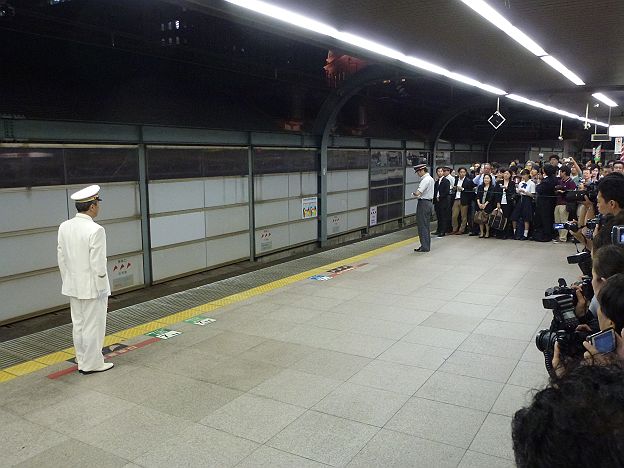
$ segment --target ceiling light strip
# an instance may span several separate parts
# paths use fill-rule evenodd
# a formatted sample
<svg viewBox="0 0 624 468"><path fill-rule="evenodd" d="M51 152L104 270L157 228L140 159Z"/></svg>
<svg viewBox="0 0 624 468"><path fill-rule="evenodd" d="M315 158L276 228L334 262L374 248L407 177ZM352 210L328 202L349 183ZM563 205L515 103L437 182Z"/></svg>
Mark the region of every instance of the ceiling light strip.
<svg viewBox="0 0 624 468"><path fill-rule="evenodd" d="M415 57L405 55L399 51L351 33L339 31L328 25L259 0L224 0L230 3L296 26L323 35L328 36L357 47L401 62L426 71L443 76L462 83L477 87L493 94L504 95L509 98L538 108L574 119L585 121L599 125L608 127L608 124L584 118L575 114L565 111L513 94L509 94L505 91L496 87L482 82ZM469 3L479 3L474 1L461 0L472 8Z"/></svg>
<svg viewBox="0 0 624 468"><path fill-rule="evenodd" d="M602 93L593 93L592 96L610 107L616 107L619 105L614 101L612 100Z"/></svg>
<svg viewBox="0 0 624 468"><path fill-rule="evenodd" d="M535 55L539 57L546 63L576 85L585 85L582 79L556 59L548 54L544 49L519 29L511 24L509 21L483 0L460 0L465 4L481 16Z"/></svg>

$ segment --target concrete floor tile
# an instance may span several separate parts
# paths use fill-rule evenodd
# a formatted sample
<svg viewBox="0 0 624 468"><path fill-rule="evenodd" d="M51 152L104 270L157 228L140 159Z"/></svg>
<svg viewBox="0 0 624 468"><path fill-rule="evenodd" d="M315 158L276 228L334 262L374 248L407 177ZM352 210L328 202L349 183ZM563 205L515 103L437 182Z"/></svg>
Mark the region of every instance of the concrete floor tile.
<svg viewBox="0 0 624 468"><path fill-rule="evenodd" d="M197 380L180 378L180 385L164 388L154 397L142 402L143 406L174 416L196 422L217 410L226 404L242 395L241 391Z"/></svg>
<svg viewBox="0 0 624 468"><path fill-rule="evenodd" d="M312 347L323 348L327 346L342 334L341 331L318 327L306 323L295 327L287 332L276 338L278 340L300 344Z"/></svg>
<svg viewBox="0 0 624 468"><path fill-rule="evenodd" d="M400 364L415 366L435 370L439 368L453 352L451 349L427 346L399 341L378 357L381 360L393 362Z"/></svg>
<svg viewBox="0 0 624 468"><path fill-rule="evenodd" d="M190 348L207 354L228 355L234 356L238 355L266 340L261 337L227 331L225 331L215 336L210 337L194 345Z"/></svg>
<svg viewBox="0 0 624 468"><path fill-rule="evenodd" d="M470 333L481 323L482 319L478 318L458 315L454 315L442 313L434 313L421 323L419 325L430 327L457 331Z"/></svg>
<svg viewBox="0 0 624 468"><path fill-rule="evenodd" d="M488 413L476 410L414 397L406 403L386 425L385 429L401 432L406 434L463 448L468 448Z"/></svg>
<svg viewBox="0 0 624 468"><path fill-rule="evenodd" d="M262 446L255 451L241 462L236 468L320 468L328 466L323 464L266 446Z"/></svg>
<svg viewBox="0 0 624 468"><path fill-rule="evenodd" d="M438 291L443 291L435 289L422 288L416 294L408 296L403 296L393 304L397 307L404 307L421 311L434 312L438 311L446 302L444 299L449 292L444 291L442 295L439 295Z"/></svg>
<svg viewBox="0 0 624 468"><path fill-rule="evenodd" d="M455 468L464 453L463 449L388 430L382 429L353 459L347 467L352 468L360 467L365 468L403 468L407 467L418 468L428 468L432 467L441 468Z"/></svg>
<svg viewBox="0 0 624 468"><path fill-rule="evenodd" d="M522 361L532 362L536 363L545 364L545 359L544 354L535 346L535 341L531 341L526 347L520 359Z"/></svg>
<svg viewBox="0 0 624 468"><path fill-rule="evenodd" d="M451 315L457 315L482 319L488 316L492 310L492 307L484 305L474 304L452 301L447 303L436 312Z"/></svg>
<svg viewBox="0 0 624 468"><path fill-rule="evenodd" d="M192 378L200 379L205 378L210 374L210 369L231 358L229 355L214 353L209 354L190 348L182 348L158 361L151 361L148 365L150 371L157 374L161 372L168 374L174 374ZM142 364L142 360L135 360L135 364Z"/></svg>
<svg viewBox="0 0 624 468"><path fill-rule="evenodd" d="M511 310L507 309L503 306L498 306L488 315L488 319L508 322L515 323L519 323L537 326L537 325L541 323L544 317L547 312L542 309L537 309Z"/></svg>
<svg viewBox="0 0 624 468"><path fill-rule="evenodd" d="M345 305L344 309L339 312L359 317L363 317L386 321L392 321L406 324L417 325L431 315L432 311L424 309L419 309L415 307L392 305L378 305L372 306L366 303L349 301Z"/></svg>
<svg viewBox="0 0 624 468"><path fill-rule="evenodd" d="M426 381L433 374L434 370L400 364L392 362L378 360L374 360L347 381L354 384L367 386L379 389L410 396L414 394Z"/></svg>
<svg viewBox="0 0 624 468"><path fill-rule="evenodd" d="M39 454L50 448L69 440L67 436L60 433L21 418L5 411L0 410L0 416L2 423L0 426L0 452L2 455L2 460L1 464L4 466L13 466Z"/></svg>
<svg viewBox="0 0 624 468"><path fill-rule="evenodd" d="M408 396L346 382L334 390L312 408L317 411L376 426L381 427L399 410L408 399Z"/></svg>
<svg viewBox="0 0 624 468"><path fill-rule="evenodd" d="M122 468L128 465L127 460L95 447L76 440L71 439L52 447L32 457L17 465L19 468L34 468L38 467L53 468L82 468L90 466L100 468Z"/></svg>
<svg viewBox="0 0 624 468"><path fill-rule="evenodd" d="M309 308L290 306L283 306L278 310L274 311L267 314L266 317L270 319L290 322L298 324L302 324L312 320L320 315L324 312L313 308Z"/></svg>
<svg viewBox="0 0 624 468"><path fill-rule="evenodd" d="M49 379L42 379L41 384L17 388L12 392L3 395L0 401L3 408L17 415L22 415L43 409L63 401L68 398L78 395L82 391L78 387L60 382L56 382Z"/></svg>
<svg viewBox="0 0 624 468"><path fill-rule="evenodd" d="M327 345L324 348L335 351L373 359L377 357L397 341L358 333L345 332Z"/></svg>
<svg viewBox="0 0 624 468"><path fill-rule="evenodd" d="M366 444L378 431L376 427L312 411L308 411L298 419L268 442L266 445L303 457L334 466L342 466L349 462Z"/></svg>
<svg viewBox="0 0 624 468"><path fill-rule="evenodd" d="M259 362L248 361L240 358L234 358L224 361L212 368L207 376L201 379L208 382L219 385L224 387L231 388L245 392L278 374L282 369L276 366Z"/></svg>
<svg viewBox="0 0 624 468"><path fill-rule="evenodd" d="M148 468L164 468L188 466L221 468L235 466L257 448L259 444L198 424L194 424L181 432L166 443L159 446L133 460L138 465Z"/></svg>
<svg viewBox="0 0 624 468"><path fill-rule="evenodd" d="M273 400L249 394L245 394L231 401L200 421L200 423L231 434L260 443L264 443L287 426L305 412L304 408L294 406Z"/></svg>
<svg viewBox="0 0 624 468"><path fill-rule="evenodd" d="M547 385L549 377L545 367L544 363L536 363L524 361L519 361L508 381L509 384L518 385L536 389L542 389Z"/></svg>
<svg viewBox="0 0 624 468"><path fill-rule="evenodd" d="M506 384L503 389L490 412L511 417L521 408L529 405L535 393L535 390L525 387L507 384Z"/></svg>
<svg viewBox="0 0 624 468"><path fill-rule="evenodd" d="M291 366L292 369L311 374L319 375L328 378L340 381L345 381L351 377L369 363L371 359L360 356L352 355L329 350L322 349L314 352L305 358L297 362Z"/></svg>
<svg viewBox="0 0 624 468"><path fill-rule="evenodd" d="M77 439L85 443L107 451L127 460L131 460L146 452L166 444L168 440L193 423L186 420L144 407L138 406L123 413L110 418L74 436Z"/></svg>
<svg viewBox="0 0 624 468"><path fill-rule="evenodd" d="M499 395L504 384L470 377L462 376L436 371L416 393L415 396L483 411L489 411Z"/></svg>
<svg viewBox="0 0 624 468"><path fill-rule="evenodd" d="M462 302L471 304L475 304L493 307L497 305L503 298L505 296L499 295L477 293L468 291L463 291L453 297L453 301L458 302Z"/></svg>
<svg viewBox="0 0 624 468"><path fill-rule="evenodd" d="M514 462L510 460L491 456L468 450L459 464L458 468L513 468L516 466Z"/></svg>
<svg viewBox="0 0 624 468"><path fill-rule="evenodd" d="M341 303L345 302L345 299L340 297L332 297L310 296L303 296L296 301L292 303L293 306L298 307L310 308L314 308L318 310L327 310L325 311L333 310L339 308Z"/></svg>
<svg viewBox="0 0 624 468"><path fill-rule="evenodd" d="M297 371L287 368L272 378L251 389L249 393L262 396L286 403L306 408L310 408L317 403L339 385L340 381L335 380L320 376Z"/></svg>
<svg viewBox="0 0 624 468"><path fill-rule="evenodd" d="M511 417L494 414L489 414L470 446L470 450L491 455L497 457L514 460L512 445L511 434Z"/></svg>
<svg viewBox="0 0 624 468"><path fill-rule="evenodd" d="M469 336L468 333L429 327L419 325L401 339L401 341L451 349L455 349Z"/></svg>
<svg viewBox="0 0 624 468"><path fill-rule="evenodd" d="M488 319L484 319L475 330L475 333L479 334L495 336L505 338L528 341L534 338L535 332L535 325L530 325L518 323L513 323Z"/></svg>
<svg viewBox="0 0 624 468"><path fill-rule="evenodd" d="M465 341L458 347L458 350L478 354L482 354L513 359L520 359L527 345L526 341L518 340L474 333L469 335Z"/></svg>
<svg viewBox="0 0 624 468"><path fill-rule="evenodd" d="M319 349L298 344L272 340L268 340L249 350L241 354L239 358L251 361L257 361L281 367L288 367L317 351Z"/></svg>
<svg viewBox="0 0 624 468"><path fill-rule="evenodd" d="M491 381L505 383L513 371L518 361L511 359L468 353L461 351L456 351L453 355L448 358L444 364L440 367L440 371L448 373L463 375Z"/></svg>
<svg viewBox="0 0 624 468"><path fill-rule="evenodd" d="M90 390L86 390L77 395L43 409L24 415L27 420L74 437L110 418L128 411L135 407L134 403Z"/></svg>

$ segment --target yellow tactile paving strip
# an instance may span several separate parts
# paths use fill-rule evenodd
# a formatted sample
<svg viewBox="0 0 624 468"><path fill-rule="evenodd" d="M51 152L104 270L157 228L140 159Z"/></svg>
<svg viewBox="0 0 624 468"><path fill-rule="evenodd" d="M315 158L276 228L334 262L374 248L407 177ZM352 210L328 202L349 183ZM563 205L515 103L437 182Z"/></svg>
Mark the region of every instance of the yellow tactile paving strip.
<svg viewBox="0 0 624 468"><path fill-rule="evenodd" d="M234 304L245 300L291 284L310 277L327 271L342 265L349 264L409 245L417 241L419 237L414 237L347 258L284 278L189 309L137 326L105 336L104 346L121 342L173 324L178 323L201 314L212 311L224 306ZM44 368L70 359L75 356L73 347L65 349L16 365L0 370L0 383L37 371Z"/></svg>

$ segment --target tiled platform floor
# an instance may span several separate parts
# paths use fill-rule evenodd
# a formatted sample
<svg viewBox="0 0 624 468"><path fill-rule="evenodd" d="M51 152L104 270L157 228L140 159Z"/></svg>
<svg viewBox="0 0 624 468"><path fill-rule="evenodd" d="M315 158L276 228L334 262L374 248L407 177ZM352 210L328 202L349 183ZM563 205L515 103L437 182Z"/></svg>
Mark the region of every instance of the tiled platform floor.
<svg viewBox="0 0 624 468"><path fill-rule="evenodd" d="M509 417L524 403L532 388L544 385L546 375L541 354L534 348L535 331L549 324L549 313L541 307L542 292L561 276L572 279L579 275L577 267L566 264L565 256L575 252L571 246L453 236L435 240L430 254L413 253L414 244L368 258L364 266L327 281L304 280L213 312L216 323L202 327L183 322L171 327L184 333L112 359L117 367L103 374L87 376L72 373L51 381L46 376L69 365L61 364L0 384L0 449L2 466L81 467L171 467L175 466L300 467L336 466L381 467L513 467Z"/></svg>

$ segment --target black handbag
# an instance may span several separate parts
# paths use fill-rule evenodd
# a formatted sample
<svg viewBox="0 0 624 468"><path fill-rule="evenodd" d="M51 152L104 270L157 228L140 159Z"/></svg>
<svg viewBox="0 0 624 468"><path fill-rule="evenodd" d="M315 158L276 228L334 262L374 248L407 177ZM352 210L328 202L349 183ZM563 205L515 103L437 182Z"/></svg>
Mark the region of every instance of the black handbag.
<svg viewBox="0 0 624 468"><path fill-rule="evenodd" d="M503 215L502 210L495 209L488 217L488 224L492 229L499 230L505 230L508 220Z"/></svg>

